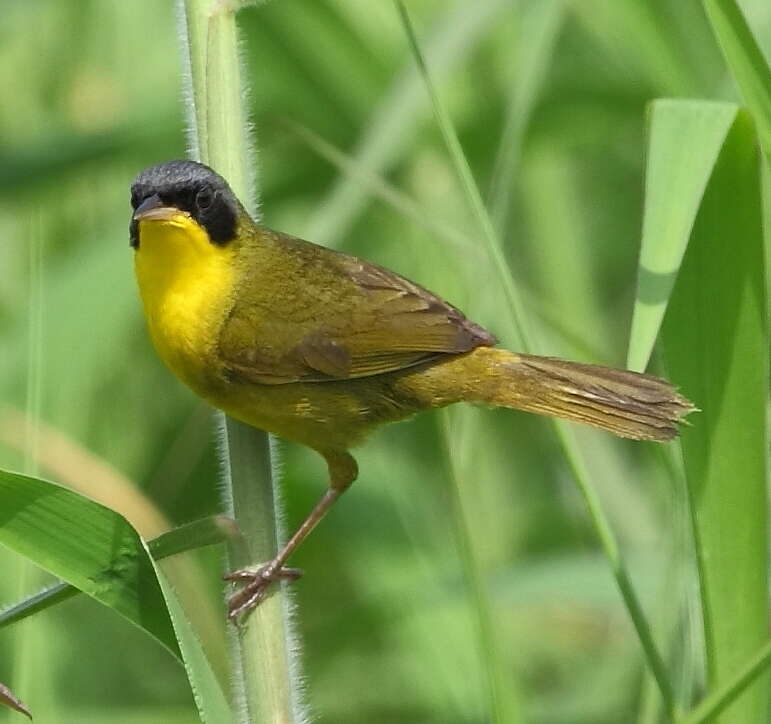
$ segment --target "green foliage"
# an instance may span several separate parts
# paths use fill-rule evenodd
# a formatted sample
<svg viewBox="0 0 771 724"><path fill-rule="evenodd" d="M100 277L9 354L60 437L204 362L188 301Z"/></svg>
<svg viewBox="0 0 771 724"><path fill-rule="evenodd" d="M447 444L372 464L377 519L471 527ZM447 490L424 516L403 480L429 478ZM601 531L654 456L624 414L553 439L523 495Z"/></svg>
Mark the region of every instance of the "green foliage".
<svg viewBox="0 0 771 724"><path fill-rule="evenodd" d="M703 409L692 426L683 431L682 442L699 572L706 655L707 685L711 688L724 683L768 640L766 465L767 448L766 403L768 396L768 349L763 240L759 189L760 179L756 136L748 114L738 113L728 131L703 198L671 301L663 332L664 348L668 368L682 385L683 391ZM768 679L767 675L721 717L720 722L765 721L768 717Z"/></svg>
<svg viewBox="0 0 771 724"><path fill-rule="evenodd" d="M230 711L214 672L174 590L155 566L147 548L127 521L116 513L68 490L42 480L0 471L0 542L100 602L143 630L184 661L202 722L225 722L230 716Z"/></svg>
<svg viewBox="0 0 771 724"><path fill-rule="evenodd" d="M704 6L724 55L745 102L753 114L760 143L767 157L771 157L771 75L768 64L747 22L735 0L704 0Z"/></svg>
<svg viewBox="0 0 771 724"><path fill-rule="evenodd" d="M652 107L646 190L646 208L636 306L629 355L630 366L644 368L667 309L663 332L666 365L687 396L702 408L693 425L683 431L683 453L701 597L708 687L723 686L767 640L766 519L766 472L767 326L760 179L756 137L749 116L731 104L691 101L657 101ZM724 721L764 721L768 695L764 680L730 710Z"/></svg>
<svg viewBox="0 0 771 724"><path fill-rule="evenodd" d="M34 561L43 568L95 598L146 631L176 655L180 654L150 557L145 551L140 539L129 523L113 512L65 489L37 479L2 471L0 475L0 494L2 502L2 519L0 523L0 534L3 545Z"/></svg>
<svg viewBox="0 0 771 724"><path fill-rule="evenodd" d="M223 516L215 516L184 524L147 542L147 548L150 555L156 562L168 557L194 549L218 543L229 542L239 537L233 521ZM8 626L79 594L84 591L71 584L62 582L54 584L12 606L5 608L0 614L0 628ZM40 533L32 526L26 526L23 531L25 541L30 539L35 548L40 545ZM88 558L81 559L76 556L73 563L78 567L87 567L89 563ZM56 516L66 517L66 507L62 507ZM64 495L65 504L70 502L71 496ZM152 631L141 625L151 635ZM20 485L27 478L20 478ZM10 491L12 495L16 495L15 491Z"/></svg>
<svg viewBox="0 0 771 724"><path fill-rule="evenodd" d="M667 308L705 191L728 130L735 119L737 108L732 104L682 101L657 101L651 107L646 176L645 206L637 289L627 362L629 369L644 371L648 364Z"/></svg>

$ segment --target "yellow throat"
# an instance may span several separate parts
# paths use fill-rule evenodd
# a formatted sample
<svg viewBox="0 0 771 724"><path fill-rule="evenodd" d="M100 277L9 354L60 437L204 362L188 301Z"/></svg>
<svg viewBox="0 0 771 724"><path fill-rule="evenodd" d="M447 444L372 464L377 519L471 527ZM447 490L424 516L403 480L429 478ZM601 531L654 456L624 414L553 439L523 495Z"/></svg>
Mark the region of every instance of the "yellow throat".
<svg viewBox="0 0 771 724"><path fill-rule="evenodd" d="M207 376L216 373L216 342L219 330L232 299L235 273L234 262L234 245L220 246L211 242L205 229L186 213L180 212L168 220L144 220L139 222L139 244L135 254L135 270L150 334L160 356L175 373L195 390L206 384Z"/></svg>

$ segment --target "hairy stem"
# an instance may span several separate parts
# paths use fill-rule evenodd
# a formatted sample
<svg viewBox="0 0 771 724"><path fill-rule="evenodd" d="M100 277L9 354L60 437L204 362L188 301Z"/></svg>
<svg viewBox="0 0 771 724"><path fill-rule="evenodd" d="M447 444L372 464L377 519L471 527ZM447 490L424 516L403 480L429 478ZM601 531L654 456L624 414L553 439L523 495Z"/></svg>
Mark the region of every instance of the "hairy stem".
<svg viewBox="0 0 771 724"><path fill-rule="evenodd" d="M247 115L244 105L245 85L241 77L235 9L231 4L209 0L185 0L183 18L185 23L189 73L188 115L191 126L190 140L193 154L225 177L253 215L256 211L256 194L250 183L252 175ZM256 609L242 629L232 634L230 651L234 685L236 720L242 723L298 723L304 720L299 701L298 646L292 634L286 590L281 590ZM281 516L278 509L277 476L272 463L273 455L268 435L223 416L220 425L222 431L221 446L225 466L223 487L227 514L234 518L242 535L243 545L231 546L228 565L237 568L271 559L276 553L281 535Z"/></svg>

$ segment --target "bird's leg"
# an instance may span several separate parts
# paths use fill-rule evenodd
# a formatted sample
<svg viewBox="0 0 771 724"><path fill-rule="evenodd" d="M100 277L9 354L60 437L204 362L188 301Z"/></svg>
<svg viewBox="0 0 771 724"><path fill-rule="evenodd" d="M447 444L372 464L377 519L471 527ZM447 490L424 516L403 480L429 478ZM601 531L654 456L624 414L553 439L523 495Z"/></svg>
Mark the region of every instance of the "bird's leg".
<svg viewBox="0 0 771 724"><path fill-rule="evenodd" d="M282 580L294 581L303 574L299 569L285 567L284 563L321 520L334 503L357 477L358 469L355 459L348 452L332 451L321 452L327 462L330 478L330 486L300 526L272 560L256 569L250 568L240 569L224 576L225 580L243 584L242 588L232 595L228 602L228 618L235 623L264 600L271 585L275 582Z"/></svg>

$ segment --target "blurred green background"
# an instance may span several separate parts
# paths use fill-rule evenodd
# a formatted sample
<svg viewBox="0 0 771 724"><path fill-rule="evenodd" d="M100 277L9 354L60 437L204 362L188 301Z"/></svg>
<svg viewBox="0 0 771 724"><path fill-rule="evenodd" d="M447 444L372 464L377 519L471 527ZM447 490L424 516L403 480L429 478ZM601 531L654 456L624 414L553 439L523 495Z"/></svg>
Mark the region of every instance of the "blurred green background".
<svg viewBox="0 0 771 724"><path fill-rule="evenodd" d="M464 528L491 598L495 641L506 672L507 693L523 721L550 724L656 721L656 710L636 639L550 427L539 419L500 410L424 416L383 431L359 451L360 480L293 560L308 573L294 589L310 707L323 722L484 723L487 703L486 664L464 559ZM218 457L210 411L165 371L149 344L137 299L127 235L129 184L143 166L186 154L181 71L174 3L70 0L5 0L0 36L0 466L42 475L113 500L128 482L140 488L171 523L182 523L217 511ZM543 353L617 365L623 364L635 285L642 210L646 103L663 96L733 99L733 88L698 0L423 0L408 3L430 65L503 238ZM375 260L438 292L508 342L503 298L450 165L393 5L385 0L276 0L242 13L243 57L255 132L259 195L265 224ZM80 597L0 634L0 675L33 709L37 722L194 722L197 718L183 669L152 641L91 600ZM699 684L687 610L693 594L682 568L688 556L681 498L671 485L663 452L582 429L580 442L663 650L670 650L685 691ZM323 489L325 469L312 452L281 444L288 525L296 525ZM12 602L40 588L47 579L18 558L0 550L0 602ZM766 52L771 48L771 7L763 0L748 0L741 5ZM208 604L219 614L219 551L197 554ZM454 503L453 470L459 479L460 518ZM142 509L149 531L158 523Z"/></svg>

